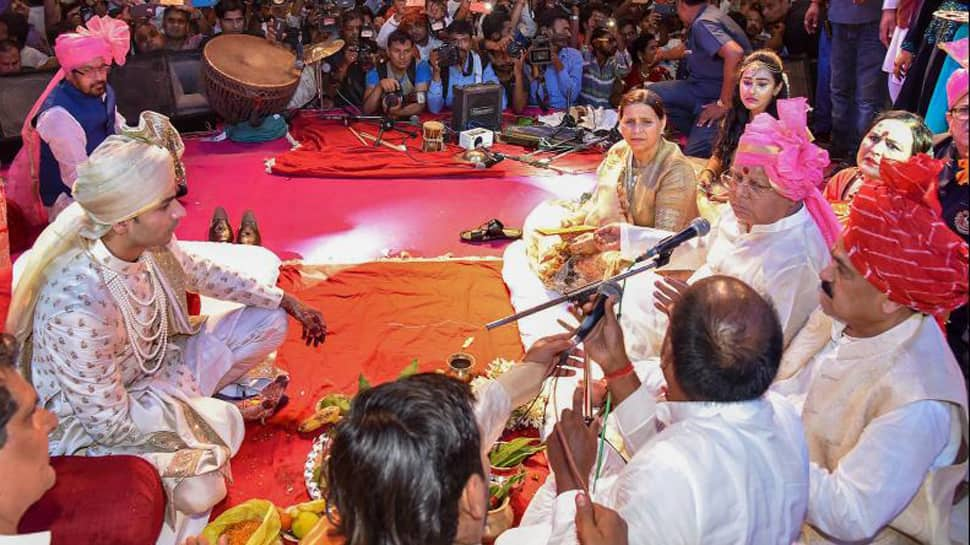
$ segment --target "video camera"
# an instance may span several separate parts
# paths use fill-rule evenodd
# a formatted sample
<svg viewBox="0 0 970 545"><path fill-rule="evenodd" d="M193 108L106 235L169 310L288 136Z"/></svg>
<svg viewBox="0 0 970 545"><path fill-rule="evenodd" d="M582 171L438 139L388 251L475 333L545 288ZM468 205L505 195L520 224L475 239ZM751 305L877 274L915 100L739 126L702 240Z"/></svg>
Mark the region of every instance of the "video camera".
<svg viewBox="0 0 970 545"><path fill-rule="evenodd" d="M509 56L513 58L518 58L524 51L529 50L528 59L529 64L542 68L552 63L552 46L549 38L543 35L538 35L530 42L525 42L517 40L512 41L507 47L506 51Z"/></svg>
<svg viewBox="0 0 970 545"><path fill-rule="evenodd" d="M347 52L357 52L357 63L363 68L368 69L374 66L377 60L376 56L378 51L377 45L370 40L362 38L359 42L350 42L345 47Z"/></svg>
<svg viewBox="0 0 970 545"><path fill-rule="evenodd" d="M439 65L442 67L447 67L459 64L459 50L454 44L446 43L434 50L438 55Z"/></svg>
<svg viewBox="0 0 970 545"><path fill-rule="evenodd" d="M537 35L532 41L529 51L528 60L529 64L538 67L544 67L552 63L552 59L553 55L551 42L549 38L543 35Z"/></svg>
<svg viewBox="0 0 970 545"><path fill-rule="evenodd" d="M355 0L318 0L312 4L319 15L319 24L320 30L325 31L335 32L339 30L340 20L343 12L351 10L355 8L356 4Z"/></svg>

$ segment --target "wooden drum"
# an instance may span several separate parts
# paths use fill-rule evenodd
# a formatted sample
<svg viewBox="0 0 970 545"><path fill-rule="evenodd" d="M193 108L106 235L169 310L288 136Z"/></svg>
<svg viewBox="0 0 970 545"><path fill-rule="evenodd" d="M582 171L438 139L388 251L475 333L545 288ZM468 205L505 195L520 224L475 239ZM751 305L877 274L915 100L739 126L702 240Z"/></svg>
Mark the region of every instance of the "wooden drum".
<svg viewBox="0 0 970 545"><path fill-rule="evenodd" d="M422 151L427 152L434 152L445 150L444 139L444 126L441 122L435 121L428 121L422 124L422 136L423 138Z"/></svg>
<svg viewBox="0 0 970 545"><path fill-rule="evenodd" d="M209 103L213 110L229 123L248 121L256 123L266 116L283 112L298 87L301 71L295 67L295 55L286 49L272 44L260 37L241 34L218 36L207 42L202 53L202 74Z"/></svg>

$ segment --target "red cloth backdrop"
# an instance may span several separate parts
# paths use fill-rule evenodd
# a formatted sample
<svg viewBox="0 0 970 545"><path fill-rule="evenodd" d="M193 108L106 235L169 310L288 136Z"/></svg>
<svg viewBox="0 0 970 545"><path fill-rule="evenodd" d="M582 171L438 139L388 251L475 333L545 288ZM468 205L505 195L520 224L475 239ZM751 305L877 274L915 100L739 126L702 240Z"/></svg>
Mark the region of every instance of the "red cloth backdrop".
<svg viewBox="0 0 970 545"><path fill-rule="evenodd" d="M460 350L467 338L475 337L467 351L476 357L476 370L481 370L496 357L517 358L523 354L518 330L513 324L487 332L482 325L513 312L501 274L501 261L489 260L411 261L375 262L350 266L284 267L279 285L324 313L330 333L325 344L316 349L302 345L299 326L291 320L288 337L278 354L278 364L292 374L288 389L289 403L263 425L254 422L247 427L246 439L232 463L233 482L229 488L229 496L215 511L214 516L228 507L254 497L269 499L281 507L308 500L303 477L304 463L315 435L301 436L295 429L319 398L331 392L356 393L358 376L362 371L373 385L393 379L415 358L421 372L444 369L447 356ZM540 483L540 477L528 478L518 501L519 513ZM542 471L544 458L540 457L531 466Z"/></svg>

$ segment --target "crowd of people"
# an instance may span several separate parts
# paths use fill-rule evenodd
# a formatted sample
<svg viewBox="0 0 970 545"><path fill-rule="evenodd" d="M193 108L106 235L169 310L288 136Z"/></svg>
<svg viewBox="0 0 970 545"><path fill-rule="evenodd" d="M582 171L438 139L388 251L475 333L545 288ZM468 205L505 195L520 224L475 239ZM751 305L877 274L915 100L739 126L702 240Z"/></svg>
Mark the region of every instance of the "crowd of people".
<svg viewBox="0 0 970 545"><path fill-rule="evenodd" d="M970 107L965 0L813 0L622 2L428 0L424 2L220 2L210 8L165 7L101 0L33 5L14 0L0 14L0 74L56 68L53 80L26 118L23 149L10 174L36 176L37 186L10 184L9 193L32 187L36 216L49 224L23 259L0 352L0 474L32 485L0 494L0 534L14 534L19 517L55 482L46 454L138 455L157 469L168 500L163 540L173 543L199 531L225 493L231 459L242 443L244 428L238 406L211 397L234 384L284 341L290 315L315 347L327 338L323 313L251 274L268 252L258 247L239 247L247 274L173 238L187 184L181 136L166 117L145 111L133 128L118 112L108 73L134 55L198 49L220 34L249 33L302 56L312 45L343 41L323 63L315 107L339 107L403 118L449 109L459 86L488 82L502 85L502 109L566 110L575 105L617 110L619 140L602 158L594 191L575 202L543 202L525 220L522 239L506 249L502 276L519 311L621 270L699 215L712 220L711 234L674 250L665 271L631 276L582 347L604 392L593 404L613 417L591 420L580 405L546 415L550 477L533 499L520 524L499 537L499 544L754 543L967 543L968 241L970 237ZM327 495L348 545L480 543L488 506L488 452L516 407L530 402L574 343L561 326L590 315L596 302L532 316L518 323L527 350L520 364L476 390L443 375L421 374L372 388L356 398L346 418L333 429ZM200 322L187 311L185 291L237 302L242 308ZM628 458L603 453L602 425L616 426ZM814 76L796 88L789 73L797 62ZM577 237L543 236L542 228L587 230ZM570 400L579 375L554 384Z"/></svg>

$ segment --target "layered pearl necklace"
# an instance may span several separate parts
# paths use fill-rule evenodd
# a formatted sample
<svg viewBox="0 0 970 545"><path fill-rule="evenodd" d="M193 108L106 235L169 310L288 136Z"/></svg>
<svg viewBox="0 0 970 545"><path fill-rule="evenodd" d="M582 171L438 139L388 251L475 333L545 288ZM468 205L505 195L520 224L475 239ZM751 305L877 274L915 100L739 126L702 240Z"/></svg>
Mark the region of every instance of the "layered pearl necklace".
<svg viewBox="0 0 970 545"><path fill-rule="evenodd" d="M139 259L145 266L152 294L144 299L138 298L128 287L122 275L106 267L102 269L105 282L110 293L117 303L122 315L130 346L135 359L144 373L151 375L159 370L165 357L169 334L167 302L157 270L157 265L151 254L146 253ZM146 320L139 319L134 303L141 307L151 307L152 312ZM154 367L147 367L146 362L154 361ZM142 343L148 347L143 350Z"/></svg>

